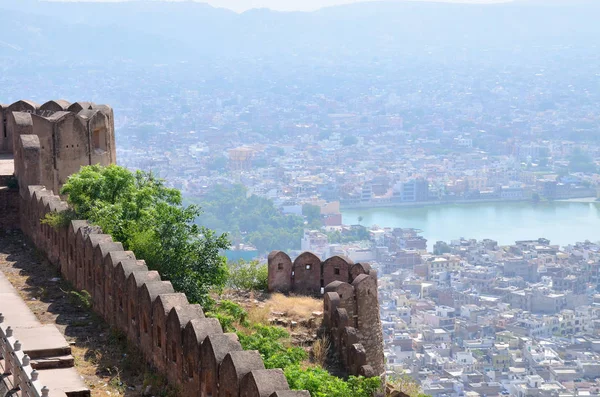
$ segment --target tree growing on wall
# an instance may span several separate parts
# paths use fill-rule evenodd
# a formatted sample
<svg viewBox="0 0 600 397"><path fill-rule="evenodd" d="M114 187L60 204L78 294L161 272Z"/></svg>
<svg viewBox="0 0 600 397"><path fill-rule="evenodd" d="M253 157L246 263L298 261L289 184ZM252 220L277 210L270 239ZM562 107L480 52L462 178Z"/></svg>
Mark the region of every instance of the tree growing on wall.
<svg viewBox="0 0 600 397"><path fill-rule="evenodd" d="M77 173L70 176L61 190L61 194L68 196L67 200L74 212L70 216L79 219L86 219L102 228L103 232L111 235L115 241L120 241L127 250L132 250L138 259L144 259L150 269L156 270L166 279L171 281L175 289L186 294L191 303L211 304L208 294L211 289L224 287L227 276L226 259L220 255L220 251L229 248L229 242L226 234L219 235L212 230L193 223L201 212L199 207L192 205L187 207L182 205L181 193L177 189L167 188L162 181L150 173L139 171L133 173L125 168L114 165L104 167L95 165L84 167Z"/></svg>

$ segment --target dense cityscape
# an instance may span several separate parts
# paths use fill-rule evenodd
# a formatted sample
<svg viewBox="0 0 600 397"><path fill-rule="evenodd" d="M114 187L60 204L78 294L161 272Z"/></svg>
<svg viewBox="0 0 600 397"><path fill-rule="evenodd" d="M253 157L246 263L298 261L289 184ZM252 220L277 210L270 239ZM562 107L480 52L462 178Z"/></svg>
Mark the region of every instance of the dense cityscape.
<svg viewBox="0 0 600 397"><path fill-rule="evenodd" d="M485 395L540 396L598 395L599 359L598 352L600 316L600 297L598 293L599 245L587 241L561 248L543 239L517 242L513 245L500 247L495 241L456 240L446 244L437 244L435 249L446 253L438 255L402 249L392 256L384 254L381 261L380 292L381 296L388 371L408 372L421 381L424 393L434 396L481 396ZM401 230L385 232L386 247L410 243Z"/></svg>
<svg viewBox="0 0 600 397"><path fill-rule="evenodd" d="M600 54L596 44L557 38L517 42L478 42L475 33L451 45L398 42L384 35L373 46L324 40L321 48L300 45L281 52L244 48L236 59L228 54L203 53L192 59L160 57L149 62L134 57L115 60L52 58L37 50L23 57L17 44L0 41L1 56L0 81L4 102L27 98L43 103L48 97L85 98L113 106L118 164L132 170L153 171L170 187L180 189L186 203L198 204L204 211L196 223L229 235L231 248L223 251L227 259L266 262L270 250L284 250L293 258L308 250L322 260L338 256L376 268L387 376L407 375L418 382L423 394L435 397L567 397L600 396L600 242L596 234L583 241L559 244L543 234L509 244L500 243L494 234L478 240L457 234L450 241L428 241L423 231L409 225L375 225L358 216L343 216L345 210L393 209L504 203L549 204L578 199L597 210L600 194ZM267 25L260 14L249 14L259 19L249 26Z"/></svg>

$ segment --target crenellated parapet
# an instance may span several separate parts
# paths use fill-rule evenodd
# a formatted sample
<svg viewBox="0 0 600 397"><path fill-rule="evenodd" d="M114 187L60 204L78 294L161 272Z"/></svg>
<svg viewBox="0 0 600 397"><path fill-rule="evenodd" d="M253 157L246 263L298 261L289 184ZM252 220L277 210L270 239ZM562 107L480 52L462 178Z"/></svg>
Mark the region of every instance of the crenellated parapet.
<svg viewBox="0 0 600 397"><path fill-rule="evenodd" d="M269 291L313 295L323 296L324 305L323 316L323 328L331 343L340 361L350 375L381 376L385 373L382 326L380 316L377 289L377 273L368 263L354 263L348 258L335 256L322 261L315 255L309 252L302 253L293 261L285 252L273 251L268 258L268 273Z"/></svg>
<svg viewBox="0 0 600 397"><path fill-rule="evenodd" d="M183 396L236 396L259 397L287 396L309 397L307 392L291 391L282 371L266 369L259 353L255 351L244 351L236 334L224 333L218 320L205 317L202 307L189 303L185 295L174 290L170 282L162 280L157 272L149 270L144 261L136 259L135 254L124 249L121 243L113 241L111 236L84 220L73 220L67 227L55 228L40 222L49 212L59 212L69 209L66 202L42 185L32 185L21 191L21 228L39 250L45 253L50 263L58 268L65 279L71 282L77 289L89 291L94 309L107 323L123 332L132 344L140 348L146 360L168 379L171 384L180 386Z"/></svg>
<svg viewBox="0 0 600 397"><path fill-rule="evenodd" d="M189 303L184 294L176 292L169 281L164 281L156 271L150 271L143 260L138 260L133 252L125 250L122 244L86 220L73 220L66 226L57 228L41 223L47 214L64 212L70 208L57 193L68 177L83 166L95 164L108 165L116 162L114 139L114 116L111 107L85 102L70 103L58 100L39 105L29 101L20 101L8 106L0 105L0 152L14 156L14 171L19 184L17 197L21 230L76 289L88 291L94 309L108 324L124 333L132 344L138 347L147 361L182 391L183 396L309 397L307 392L291 391L282 370L267 370L258 351L244 351L236 334L224 333L218 320L206 317L201 306ZM7 215L1 212L14 207L0 207L0 216L3 220Z"/></svg>
<svg viewBox="0 0 600 397"><path fill-rule="evenodd" d="M116 162L116 154L113 110L108 106L85 102L70 103L63 100L55 100L47 102L41 106L33 102L21 100L10 105L0 105L0 152L14 155L15 173L23 189L29 185L42 185L56 192L62 187L68 176L78 171L81 166L97 164L108 165Z"/></svg>
<svg viewBox="0 0 600 397"><path fill-rule="evenodd" d="M370 274L377 280L377 273L368 263L356 264L349 258L342 256L334 256L324 261L311 252L305 252L296 257L294 261L285 253L281 251L272 251L268 257L268 288L270 292L297 293L297 294L321 296L325 287L336 280L349 283L360 274Z"/></svg>

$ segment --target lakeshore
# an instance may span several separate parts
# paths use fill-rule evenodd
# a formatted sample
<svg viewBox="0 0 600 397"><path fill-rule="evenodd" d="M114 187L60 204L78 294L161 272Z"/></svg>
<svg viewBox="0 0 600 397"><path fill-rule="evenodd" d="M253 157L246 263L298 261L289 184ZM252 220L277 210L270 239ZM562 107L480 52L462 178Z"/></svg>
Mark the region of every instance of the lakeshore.
<svg viewBox="0 0 600 397"><path fill-rule="evenodd" d="M512 244L516 240L535 239L541 237L550 239L552 244L566 245L585 240L595 241L600 240L600 202L577 199L573 200L535 203L530 201L510 202L505 201L443 204L414 207L401 207L342 209L343 221L346 225L360 223L365 226L412 228L423 230L423 237L428 238L428 250L439 240L450 242L462 237L479 239L490 238L496 240L501 244Z"/></svg>

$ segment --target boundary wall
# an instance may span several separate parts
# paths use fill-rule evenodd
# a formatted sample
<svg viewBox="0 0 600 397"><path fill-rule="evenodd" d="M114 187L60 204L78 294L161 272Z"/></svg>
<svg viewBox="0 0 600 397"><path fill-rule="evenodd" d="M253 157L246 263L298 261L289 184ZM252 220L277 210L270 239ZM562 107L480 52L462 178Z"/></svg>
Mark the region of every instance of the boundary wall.
<svg viewBox="0 0 600 397"><path fill-rule="evenodd" d="M10 105L0 105L0 154L12 154L14 158L15 174L23 188L30 184L43 185L58 193L68 176L78 171L81 166L95 164L108 165L116 162L116 152L114 132L114 115L111 107L87 102L70 103L63 100L53 100L40 105L30 101L21 100Z"/></svg>
<svg viewBox="0 0 600 397"><path fill-rule="evenodd" d="M382 326L380 316L377 288L377 273L369 264L353 263L350 259L339 256L332 257L322 262L317 256L309 252L302 253L293 262L287 254L281 251L273 251L268 258L268 278L270 291L315 295L320 296L322 289L324 292L323 329L330 340L334 350L342 365L349 374L357 376L362 375L368 377L385 375Z"/></svg>
<svg viewBox="0 0 600 397"><path fill-rule="evenodd" d="M217 319L206 318L200 305L190 304L184 294L175 292L170 282L162 280L157 272L149 270L143 261L136 259L133 252L124 250L121 243L113 241L110 235L103 234L100 229L82 220L72 221L68 227L57 229L40 223L47 213L65 211L69 205L43 186L28 186L21 194L21 228L39 250L45 253L48 259L76 289L88 291L92 298L94 310L108 323L126 334L130 342L139 347L147 361L167 377L170 383L179 386L184 396L218 397L310 397L307 391L290 391L282 369L266 369L259 353L255 351L243 351L236 334L224 333Z"/></svg>
<svg viewBox="0 0 600 397"><path fill-rule="evenodd" d="M110 325L126 334L129 341L140 349L146 360L168 379L171 384L179 387L182 396L219 397L311 397L307 391L291 391L282 370L266 368L258 351L244 351L235 333L224 333L217 319L206 318L201 306L188 303L185 295L174 290L170 282L162 280L158 272L149 270L143 260L137 260L133 252L124 250L123 245L85 220L73 220L68 226L56 229L40 223L47 213L66 211L69 205L55 194L70 174L79 170L82 165L114 163L114 118L110 107L81 102L70 105L64 101L52 101L40 106L28 101L21 101L9 106L0 106L0 150L14 155L15 175L19 181L20 221L21 230L77 290L86 290L92 297L93 309Z"/></svg>

